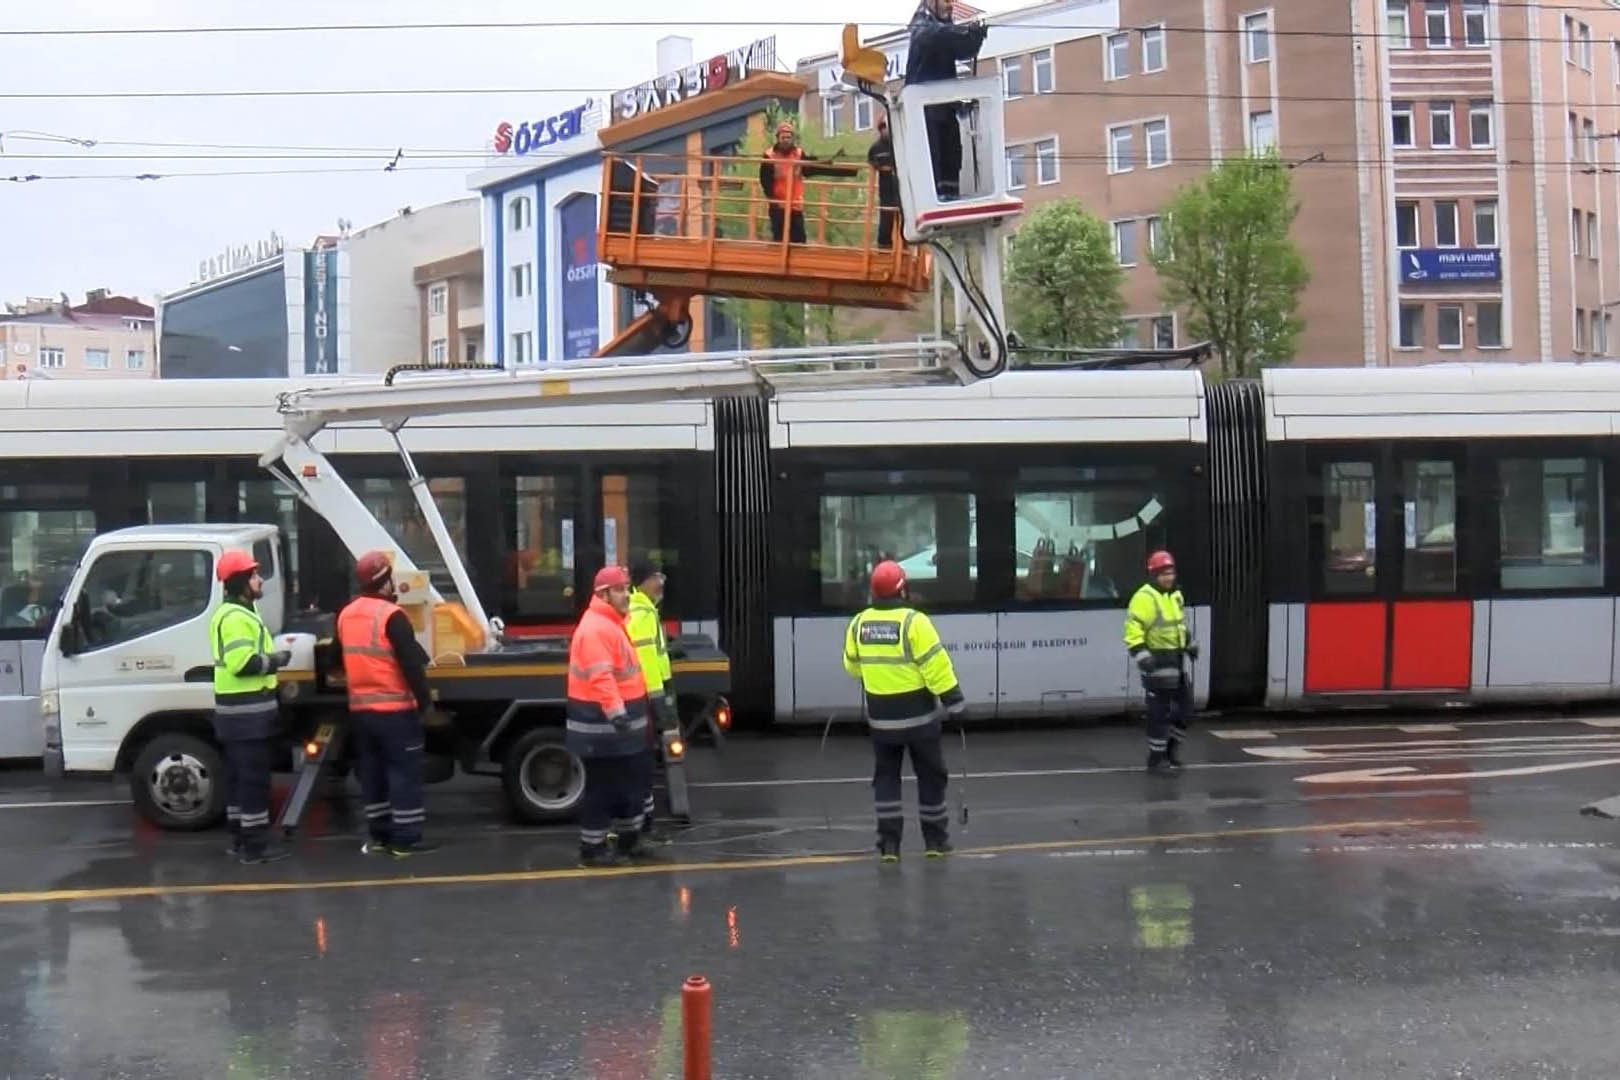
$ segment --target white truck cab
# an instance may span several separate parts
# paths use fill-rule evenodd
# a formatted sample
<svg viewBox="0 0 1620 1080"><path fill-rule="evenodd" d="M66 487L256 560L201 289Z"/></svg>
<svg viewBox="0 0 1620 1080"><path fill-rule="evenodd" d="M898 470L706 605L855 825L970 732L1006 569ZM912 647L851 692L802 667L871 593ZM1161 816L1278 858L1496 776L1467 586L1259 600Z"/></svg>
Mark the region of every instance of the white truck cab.
<svg viewBox="0 0 1620 1080"><path fill-rule="evenodd" d="M221 554L231 548L250 552L258 560L265 587L258 609L272 635L280 635L284 612L280 535L273 525L161 525L126 528L94 538L68 585L45 645L41 679L41 710L46 736L45 765L48 772L111 773L128 769L150 782L133 784L137 799L169 800L164 817L184 821L189 809L212 820L221 761L205 737L213 708L212 660L207 631L211 614L224 597L214 569ZM315 640L311 634L278 638L278 646L294 650L292 669L313 668Z"/></svg>

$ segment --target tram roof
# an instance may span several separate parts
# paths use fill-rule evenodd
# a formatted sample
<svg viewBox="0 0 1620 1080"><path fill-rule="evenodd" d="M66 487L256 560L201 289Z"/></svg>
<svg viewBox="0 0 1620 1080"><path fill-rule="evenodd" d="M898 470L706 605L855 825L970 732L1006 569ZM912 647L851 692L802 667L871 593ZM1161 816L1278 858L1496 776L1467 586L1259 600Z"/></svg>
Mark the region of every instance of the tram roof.
<svg viewBox="0 0 1620 1080"><path fill-rule="evenodd" d="M1263 374L1267 435L1270 441L1559 436L1620 434L1620 362L1538 364L1445 364L1406 368L1272 369Z"/></svg>

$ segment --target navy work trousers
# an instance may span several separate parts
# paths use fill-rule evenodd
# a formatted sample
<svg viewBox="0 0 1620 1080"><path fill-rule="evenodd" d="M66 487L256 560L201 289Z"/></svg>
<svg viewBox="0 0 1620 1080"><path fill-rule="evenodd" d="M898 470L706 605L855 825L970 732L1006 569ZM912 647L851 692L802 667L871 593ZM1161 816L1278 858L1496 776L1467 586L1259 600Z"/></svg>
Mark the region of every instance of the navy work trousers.
<svg viewBox="0 0 1620 1080"><path fill-rule="evenodd" d="M580 840L582 853L597 854L605 848L609 831L616 833L618 849L629 850L635 847L644 824L644 802L651 783L652 757L651 752L638 752L633 754L584 759L586 783L580 806Z"/></svg>
<svg viewBox="0 0 1620 1080"><path fill-rule="evenodd" d="M227 821L237 847L248 854L260 854L267 848L270 817L271 767L271 740L263 738L226 740L223 744L227 765Z"/></svg>
<svg viewBox="0 0 1620 1080"><path fill-rule="evenodd" d="M1147 740L1150 752L1163 753L1185 738L1192 710L1192 693L1188 680L1184 677L1177 689L1146 689L1147 720Z"/></svg>
<svg viewBox="0 0 1620 1080"><path fill-rule="evenodd" d="M874 795L878 837L881 845L898 847L902 839L904 822L901 777L902 764L908 751L918 785L918 817L925 844L933 848L947 839L949 818L946 802L948 776L939 728L935 725L918 735L903 739L874 740Z"/></svg>
<svg viewBox="0 0 1620 1080"><path fill-rule="evenodd" d="M353 732L357 743L359 776L370 838L377 842L407 845L421 841L425 818L422 772L424 730L420 714L415 709L400 711L352 710Z"/></svg>

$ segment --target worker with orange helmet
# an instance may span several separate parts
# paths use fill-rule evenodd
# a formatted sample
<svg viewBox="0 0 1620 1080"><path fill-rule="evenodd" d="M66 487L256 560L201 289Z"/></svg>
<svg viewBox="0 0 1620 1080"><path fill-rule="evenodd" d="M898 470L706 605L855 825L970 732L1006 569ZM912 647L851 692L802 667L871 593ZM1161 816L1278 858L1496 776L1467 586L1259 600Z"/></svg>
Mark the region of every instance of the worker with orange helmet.
<svg viewBox="0 0 1620 1080"><path fill-rule="evenodd" d="M245 864L270 863L288 856L287 850L270 847L269 837L272 741L279 726L276 670L290 663L291 652L274 650L270 633L254 606L264 593L258 562L246 552L234 549L222 552L215 571L223 587L224 599L211 616L209 626L215 706L212 729L224 748L227 765L226 817L231 834L229 853Z"/></svg>
<svg viewBox="0 0 1620 1080"><path fill-rule="evenodd" d="M439 845L424 839L425 810L422 779L422 758L425 741L423 715L431 708L432 698L426 672L428 659L404 610L398 604L391 559L385 551L362 553L354 567L359 594L338 613L335 630L342 656L353 735L358 749L358 768L368 832L361 853L404 858L437 850Z"/></svg>
<svg viewBox="0 0 1620 1080"><path fill-rule="evenodd" d="M1200 648L1191 635L1186 619L1183 595L1177 587L1176 562L1168 551L1153 551L1147 562L1148 581L1137 591L1130 602L1124 626L1124 644L1139 668L1147 699L1148 772L1174 774L1182 770L1178 745L1184 740L1192 708L1192 691L1183 660L1198 657Z"/></svg>
<svg viewBox="0 0 1620 1080"><path fill-rule="evenodd" d="M870 578L871 605L852 619L846 632L843 659L845 672L862 683L865 712L872 737L875 760L874 791L879 858L887 864L899 861L904 822L900 768L908 750L918 785L918 817L928 857L937 858L951 851L946 791L948 776L941 740L941 709L959 721L965 717L966 701L940 637L926 615L909 604L904 570L898 563L887 559L876 564Z"/></svg>
<svg viewBox="0 0 1620 1080"><path fill-rule="evenodd" d="M652 755L649 749L649 706L646 682L625 622L630 606L631 575L623 566L609 565L598 570L593 582L593 596L570 641L567 687L565 746L585 764L585 786L580 809L580 866L588 868L617 866L647 854L642 841L644 799L651 782ZM608 842L611 831L616 841L612 848Z"/></svg>

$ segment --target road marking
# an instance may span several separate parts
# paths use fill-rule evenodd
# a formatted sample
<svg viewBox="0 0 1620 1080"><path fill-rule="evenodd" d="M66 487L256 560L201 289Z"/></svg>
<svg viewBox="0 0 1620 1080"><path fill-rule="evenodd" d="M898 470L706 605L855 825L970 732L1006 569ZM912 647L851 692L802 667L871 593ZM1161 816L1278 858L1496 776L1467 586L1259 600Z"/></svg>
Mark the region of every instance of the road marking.
<svg viewBox="0 0 1620 1080"><path fill-rule="evenodd" d="M1461 730L1458 725L1449 723L1431 723L1429 724L1397 725L1396 730L1404 733L1413 734L1456 732Z"/></svg>
<svg viewBox="0 0 1620 1080"><path fill-rule="evenodd" d="M1490 770L1444 773L1428 773L1411 766L1377 767L1306 775L1296 777L1297 782L1305 784L1402 782L1421 781L1472 780L1532 775L1620 765L1620 757L1591 760L1542 764Z"/></svg>
<svg viewBox="0 0 1620 1080"><path fill-rule="evenodd" d="M197 895L259 894L379 888L532 883L570 880L660 876L816 866L832 866L874 861L870 853L797 856L697 863L674 863L587 870L578 868L405 877L286 882L227 882L199 885L135 886L0 893L0 905L129 899ZM960 856L972 857L1033 852L1048 852L1139 844L1161 845L1188 842L1336 832L1430 828L1476 824L1471 818L1380 820L1232 829L1202 832L1011 843L961 849Z"/></svg>
<svg viewBox="0 0 1620 1080"><path fill-rule="evenodd" d="M1208 733L1218 739L1233 741L1255 741L1272 740L1278 737L1275 732L1267 730L1224 729L1226 730L1213 730Z"/></svg>
<svg viewBox="0 0 1620 1080"><path fill-rule="evenodd" d="M1245 738L1245 731L1258 730L1272 736L1287 734L1333 734L1347 732L1391 731L1410 725L1410 721L1394 721L1379 724L1341 725L1329 721L1324 723L1266 729L1223 729L1225 737ZM1577 721L1564 717L1523 717L1494 719L1472 719L1462 722L1461 726L1468 728L1499 726L1544 725L1569 725ZM1612 718L1596 718L1578 721L1594 726L1620 726L1620 717Z"/></svg>
<svg viewBox="0 0 1620 1080"><path fill-rule="evenodd" d="M1584 719L1579 722L1585 726L1602 729L1620 729L1620 718L1597 718L1595 719Z"/></svg>
<svg viewBox="0 0 1620 1080"><path fill-rule="evenodd" d="M1393 743L1386 741L1320 744L1305 746L1261 747L1244 747L1244 752L1257 757L1296 760L1319 760L1335 757L1334 751L1354 751L1404 755L1422 751L1443 751L1447 752L1505 750L1535 746L1590 746L1598 748L1612 748L1620 737L1613 734L1569 734L1563 735L1507 736L1454 739L1424 739Z"/></svg>
<svg viewBox="0 0 1620 1080"><path fill-rule="evenodd" d="M90 807L125 806L132 805L132 800L93 800L14 802L0 802L0 811L9 810Z"/></svg>

